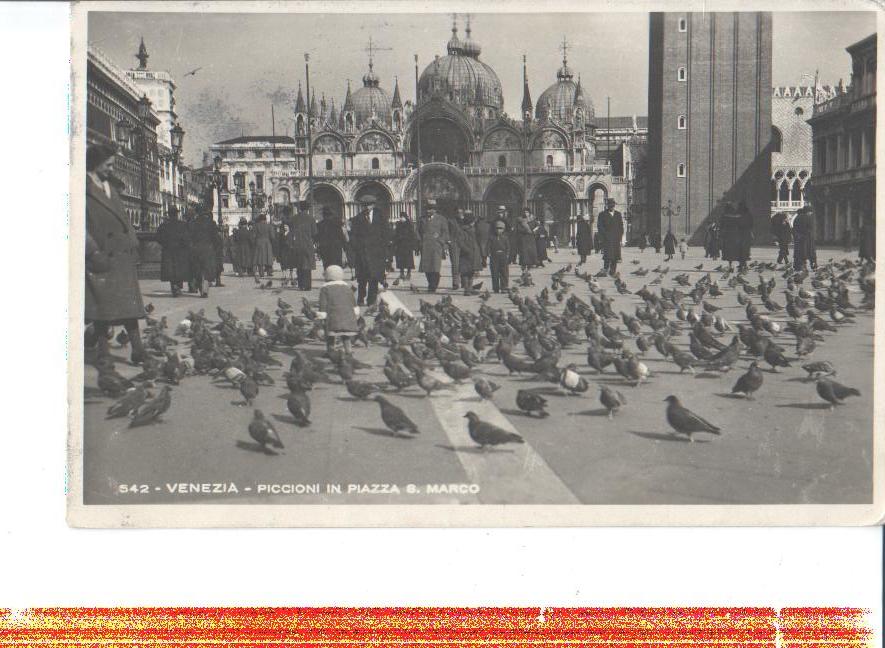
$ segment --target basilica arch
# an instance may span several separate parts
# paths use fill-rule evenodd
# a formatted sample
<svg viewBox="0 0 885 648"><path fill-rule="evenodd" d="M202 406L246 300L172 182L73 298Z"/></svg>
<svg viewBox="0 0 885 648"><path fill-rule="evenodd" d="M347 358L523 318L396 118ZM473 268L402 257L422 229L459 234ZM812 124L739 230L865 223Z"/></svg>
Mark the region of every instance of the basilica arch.
<svg viewBox="0 0 885 648"><path fill-rule="evenodd" d="M361 199L367 196L372 196L376 202L376 208L389 218L391 216L390 209L392 197L389 189L384 185L375 181L369 181L359 185L354 192L354 202L358 211L361 207Z"/></svg>
<svg viewBox="0 0 885 648"><path fill-rule="evenodd" d="M332 185L324 183L316 183L313 188L313 215L316 220L322 220L324 216L324 212L329 212L336 218L343 219L344 215L344 198L337 188Z"/></svg>
<svg viewBox="0 0 885 648"><path fill-rule="evenodd" d="M509 178L499 178L490 184L485 193L483 201L487 218L490 218L496 214L498 207L502 205L506 207L508 216L518 215L522 213L523 205L523 192L522 187L513 180Z"/></svg>
<svg viewBox="0 0 885 648"><path fill-rule="evenodd" d="M411 152L413 158L417 158L418 150L418 139L416 135L416 126L420 124L421 161L425 163L439 162L462 166L468 165L470 161L470 154L473 148L473 136L464 115L457 111L449 104L438 101L431 101L420 106L416 112L411 115L406 135L405 148Z"/></svg>
<svg viewBox="0 0 885 648"><path fill-rule="evenodd" d="M451 213L460 208L468 208L471 203L471 192L466 178L460 170L449 164L434 163L421 166L421 184L422 202L432 198L437 201L438 209L444 213ZM406 187L404 193L408 200L414 200L417 193L417 174L413 174Z"/></svg>
<svg viewBox="0 0 885 648"><path fill-rule="evenodd" d="M587 196L589 203L589 213L591 218L595 216L605 208L605 202L609 195L609 188L603 183L596 182L591 184L588 188L587 192Z"/></svg>
<svg viewBox="0 0 885 648"><path fill-rule="evenodd" d="M548 224L549 234L558 238L563 244L572 238L573 206L575 202L575 193L571 186L559 178L550 178L537 186L532 194L531 209L536 218Z"/></svg>

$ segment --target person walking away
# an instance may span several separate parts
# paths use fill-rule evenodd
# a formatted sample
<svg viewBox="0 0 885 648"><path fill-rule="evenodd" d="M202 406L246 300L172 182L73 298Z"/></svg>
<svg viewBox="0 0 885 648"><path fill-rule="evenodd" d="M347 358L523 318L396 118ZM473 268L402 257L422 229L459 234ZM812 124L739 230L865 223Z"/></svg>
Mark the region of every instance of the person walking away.
<svg viewBox="0 0 885 648"><path fill-rule="evenodd" d="M643 253L648 244L647 242L647 238L645 233L640 233L638 240L638 246L640 253Z"/></svg>
<svg viewBox="0 0 885 648"><path fill-rule="evenodd" d="M539 265L544 268L544 261L550 262L547 252L549 238L547 230L543 221L537 221L534 231L536 243L536 252Z"/></svg>
<svg viewBox="0 0 885 648"><path fill-rule="evenodd" d="M465 210L457 239L459 249L458 262L458 271L465 296L473 294L472 283L474 276L481 270L481 251L476 236L474 217L470 210Z"/></svg>
<svg viewBox="0 0 885 648"><path fill-rule="evenodd" d="M160 280L170 282L172 296L177 297L181 294L184 281L189 280L191 276L190 261L190 243L187 225L182 221L178 219L178 212L175 206L170 206L168 218L158 227L156 234L157 240L162 248Z"/></svg>
<svg viewBox="0 0 885 648"><path fill-rule="evenodd" d="M330 265L324 269L325 282L319 293L318 317L324 321L327 353L331 354L339 340L342 342L345 354L351 355L351 338L357 335L359 329L358 320L360 309L355 300L351 285L344 281L344 271L340 266Z"/></svg>
<svg viewBox="0 0 885 648"><path fill-rule="evenodd" d="M705 259L712 258L713 241L714 233L714 223L710 223L704 230L704 241L703 241L705 253Z"/></svg>
<svg viewBox="0 0 885 648"><path fill-rule="evenodd" d="M747 263L751 258L751 251L754 238L753 225L753 217L744 201L741 201L738 205L739 240L740 244L739 251L740 256L739 261L739 271L746 272L748 267Z"/></svg>
<svg viewBox="0 0 885 648"><path fill-rule="evenodd" d="M436 201L430 198L426 205L425 216L419 226L419 234L421 245L419 271L426 275L429 292L435 293L439 285L441 265L445 249L451 238L447 220L436 211Z"/></svg>
<svg viewBox="0 0 885 648"><path fill-rule="evenodd" d="M876 239L875 224L868 212L862 216L859 237L859 249L858 251L860 260L867 262L875 262L875 251Z"/></svg>
<svg viewBox="0 0 885 648"><path fill-rule="evenodd" d="M463 210L459 208L453 213L446 214L451 238L448 248L448 252L452 277L452 289L456 290L460 289L460 276L458 273L460 249L457 238L459 233L463 217Z"/></svg>
<svg viewBox="0 0 885 648"><path fill-rule="evenodd" d="M416 231L407 213L401 211L399 219L395 226L393 240L394 254L396 262L396 269L399 271L401 279L411 279L411 272L415 268L414 255L419 243Z"/></svg>
<svg viewBox="0 0 885 648"><path fill-rule="evenodd" d="M130 359L133 364L141 364L146 357L139 328L138 320L146 316L137 274L139 245L136 234L125 213L114 180L113 172L116 149L109 145L95 144L88 147L86 155L85 270L84 319L91 324L96 340L96 362L109 359L108 334L112 326L122 325L125 329L132 347Z"/></svg>
<svg viewBox="0 0 885 648"><path fill-rule="evenodd" d="M661 249L662 245L660 233L661 232L657 231L652 234L651 240L651 245L655 250L655 254L660 254Z"/></svg>
<svg viewBox="0 0 885 648"><path fill-rule="evenodd" d="M209 293L209 282L217 275L217 263L216 254L218 239L220 235L219 231L211 216L207 211L198 214L190 231L193 269L201 297L206 298Z"/></svg>
<svg viewBox="0 0 885 648"><path fill-rule="evenodd" d="M733 205L729 204L725 205L720 221L720 227L722 259L729 262L729 270L732 270L735 261L741 262L742 255L742 251L740 215L736 211Z"/></svg>
<svg viewBox="0 0 885 648"><path fill-rule="evenodd" d="M476 239L480 249L481 261L481 269L487 268L488 247L488 243L492 228L485 214L481 214L477 216L475 226Z"/></svg>
<svg viewBox="0 0 885 648"><path fill-rule="evenodd" d="M273 276L273 266L274 254L273 247L274 231L271 225L267 221L267 215L262 213L258 216L253 228L253 259L252 261L253 275L256 270L260 277L264 277L265 273L269 276Z"/></svg>
<svg viewBox="0 0 885 648"><path fill-rule="evenodd" d="M288 279L291 285L295 285L293 279L293 272L295 268L294 239L291 226L286 218L280 225L277 232L277 242L278 260L284 279Z"/></svg>
<svg viewBox="0 0 885 648"><path fill-rule="evenodd" d="M497 293L509 290L509 267L511 255L510 250L510 238L506 230L506 224L499 219L495 224L495 231L490 238L488 247L491 276L493 291Z"/></svg>
<svg viewBox="0 0 885 648"><path fill-rule="evenodd" d="M677 242L675 236L670 229L664 238L663 245L665 256L665 262L669 262L673 257L675 255Z"/></svg>
<svg viewBox="0 0 885 648"><path fill-rule="evenodd" d="M593 240L592 227L589 220L589 214L581 213L576 228L576 248L580 259L578 265L582 265L587 262L587 257L593 252Z"/></svg>
<svg viewBox="0 0 885 648"><path fill-rule="evenodd" d="M343 266L343 253L348 241L346 230L340 219L327 207L322 207L322 219L317 227L317 249L325 270L331 265Z"/></svg>
<svg viewBox="0 0 885 648"><path fill-rule="evenodd" d="M537 256L537 248L533 231L530 223L531 219L531 212L527 209L525 209L522 217L517 220L516 227L516 231L518 238L518 262L523 272L537 265L538 261Z"/></svg>
<svg viewBox="0 0 885 648"><path fill-rule="evenodd" d="M798 271L806 269L806 264L810 265L811 269L816 269L816 246L814 233L815 227L813 211L809 204L799 209L793 222L794 260L794 269Z"/></svg>
<svg viewBox="0 0 885 648"><path fill-rule="evenodd" d="M248 232L245 218L240 218L237 226L231 234L232 246L232 257L233 269L237 277L241 277L244 272L247 272L248 260L251 255L247 256L248 249Z"/></svg>
<svg viewBox="0 0 885 648"><path fill-rule="evenodd" d="M224 287L222 280L222 275L224 271L225 253L225 246L226 240L224 228L221 224L215 223L217 232L217 236L214 240L215 250L215 272L212 277L215 287ZM209 218L211 222L212 217L210 212Z"/></svg>
<svg viewBox="0 0 885 648"><path fill-rule="evenodd" d="M199 282L195 270L196 264L194 260L193 251L189 246L190 251L189 264L191 275L188 279L188 293L198 293L198 284ZM190 242L193 238L192 233L195 226L196 216L193 212L188 211L185 215L185 222L188 233L188 241Z"/></svg>
<svg viewBox="0 0 885 648"><path fill-rule="evenodd" d="M317 233L317 225L309 210L309 205L305 203L300 203L292 222L291 243L293 255L293 263L297 277L299 290L308 291L312 289L312 271L316 268L315 240Z"/></svg>
<svg viewBox="0 0 885 648"><path fill-rule="evenodd" d="M357 305L371 305L376 302L379 285L384 281L390 235L387 220L382 212L377 208L374 196L366 196L361 200L363 207L359 214L352 220L350 240L352 247L354 268L358 287Z"/></svg>
<svg viewBox="0 0 885 648"><path fill-rule="evenodd" d="M621 212L615 209L616 201L609 197L606 201L606 209L599 214L598 221L598 232L602 239L602 248L604 263L604 269L611 276L615 276L618 263L621 259L621 244L624 233L624 221Z"/></svg>
<svg viewBox="0 0 885 648"><path fill-rule="evenodd" d="M685 238L681 238L679 244L679 249L681 260L684 260L686 254L688 250L688 245Z"/></svg>
<svg viewBox="0 0 885 648"><path fill-rule="evenodd" d="M786 214L783 212L778 212L772 218L772 224L771 228L772 234L778 246L779 250L776 264L789 263L789 245L792 239L792 229Z"/></svg>

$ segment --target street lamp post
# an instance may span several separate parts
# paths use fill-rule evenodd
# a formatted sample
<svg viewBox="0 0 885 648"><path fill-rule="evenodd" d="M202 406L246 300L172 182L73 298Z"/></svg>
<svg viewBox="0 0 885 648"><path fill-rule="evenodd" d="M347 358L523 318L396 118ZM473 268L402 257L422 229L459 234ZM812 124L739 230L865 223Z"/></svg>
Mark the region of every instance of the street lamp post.
<svg viewBox="0 0 885 648"><path fill-rule="evenodd" d="M183 144L184 130L177 124L170 130L170 134L173 166L172 170L173 188L173 203L176 204L176 209L179 210L177 203L178 199L177 195L178 191L177 175L177 171ZM184 205L186 209L186 193L184 199Z"/></svg>
<svg viewBox="0 0 885 648"><path fill-rule="evenodd" d="M144 94L138 102L138 112L139 122L135 140L136 146L138 147L140 180L140 230L145 231L149 229L147 206L147 175L146 170L147 164L148 142L145 132L147 125L147 120L150 115L151 101Z"/></svg>
<svg viewBox="0 0 885 648"><path fill-rule="evenodd" d="M212 177L212 181L213 187L216 191L217 199L217 217L219 226L223 226L222 207L221 190L222 192L222 175L220 169L222 159L217 155L213 158L214 166Z"/></svg>

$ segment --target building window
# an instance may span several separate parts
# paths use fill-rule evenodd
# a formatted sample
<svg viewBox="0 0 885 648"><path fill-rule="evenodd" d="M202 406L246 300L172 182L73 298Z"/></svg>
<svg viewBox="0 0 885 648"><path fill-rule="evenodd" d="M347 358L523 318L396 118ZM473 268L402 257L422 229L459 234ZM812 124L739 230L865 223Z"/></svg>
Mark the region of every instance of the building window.
<svg viewBox="0 0 885 648"><path fill-rule="evenodd" d="M263 152L259 150L255 150L254 153L255 158L262 158L263 156Z"/></svg>
<svg viewBox="0 0 885 648"><path fill-rule="evenodd" d="M255 173L255 177L256 189L259 191L263 191L264 187L263 180L263 173Z"/></svg>
<svg viewBox="0 0 885 648"><path fill-rule="evenodd" d="M229 198L225 196L225 197L222 198L222 204L223 208L228 208L229 206Z"/></svg>
<svg viewBox="0 0 885 648"><path fill-rule="evenodd" d="M686 129L686 119L685 115L679 115L677 121L678 129Z"/></svg>
<svg viewBox="0 0 885 648"><path fill-rule="evenodd" d="M684 66L680 66L677 71L677 80L683 82L686 80L686 69Z"/></svg>
<svg viewBox="0 0 885 648"><path fill-rule="evenodd" d="M506 156L504 155L499 155L498 160L498 167L501 168L505 168L506 166Z"/></svg>
<svg viewBox="0 0 885 648"><path fill-rule="evenodd" d="M686 167L684 163L679 163L677 166L677 177L685 177L686 175Z"/></svg>
<svg viewBox="0 0 885 648"><path fill-rule="evenodd" d="M371 163L371 168L374 169L379 169L380 167L379 159L377 158L372 158Z"/></svg>
<svg viewBox="0 0 885 648"><path fill-rule="evenodd" d="M801 116L804 114L804 110L801 106L797 106L794 111L797 116Z"/></svg>
<svg viewBox="0 0 885 648"><path fill-rule="evenodd" d="M551 167L553 166L553 156L551 155L547 155L546 158L546 166Z"/></svg>
<svg viewBox="0 0 885 648"><path fill-rule="evenodd" d="M687 20L684 18L680 18L678 22L678 28L679 32L687 32Z"/></svg>
<svg viewBox="0 0 885 648"><path fill-rule="evenodd" d="M244 158L245 158L245 151L241 150L237 151L237 157L241 159Z"/></svg>
<svg viewBox="0 0 885 648"><path fill-rule="evenodd" d="M328 170L332 170L333 168L333 163L331 159L326 159L325 164L325 169Z"/></svg>

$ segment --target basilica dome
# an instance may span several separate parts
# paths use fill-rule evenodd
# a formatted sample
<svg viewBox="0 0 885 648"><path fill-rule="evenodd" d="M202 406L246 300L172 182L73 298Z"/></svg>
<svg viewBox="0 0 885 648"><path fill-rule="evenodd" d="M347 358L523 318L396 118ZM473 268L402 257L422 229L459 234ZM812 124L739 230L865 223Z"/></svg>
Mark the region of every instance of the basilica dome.
<svg viewBox="0 0 885 648"><path fill-rule="evenodd" d="M492 109L497 113L503 109L503 96L501 82L493 69L478 58L481 51L480 45L470 37L469 30L465 40L458 39L457 28L452 27L452 36L447 45L447 56L438 57L425 68L419 79L418 85L419 101L425 101L435 95L459 104L473 107L480 106Z"/></svg>
<svg viewBox="0 0 885 648"><path fill-rule="evenodd" d="M387 92L380 87L378 76L374 73L371 61L368 72L363 76L363 87L358 89L349 96L350 108L353 112L355 121L358 127L370 121L374 115L379 123L389 124L391 116L391 107L392 101ZM344 102L347 103L347 97Z"/></svg>
<svg viewBox="0 0 885 648"><path fill-rule="evenodd" d="M572 70L568 66L565 58L562 66L557 73L557 81L546 89L540 96L536 104L536 118L542 121L546 119L555 120L562 123L572 123L576 121L576 117L581 117L584 123L590 122L594 116L594 108L591 100L585 96L579 79L576 84Z"/></svg>

